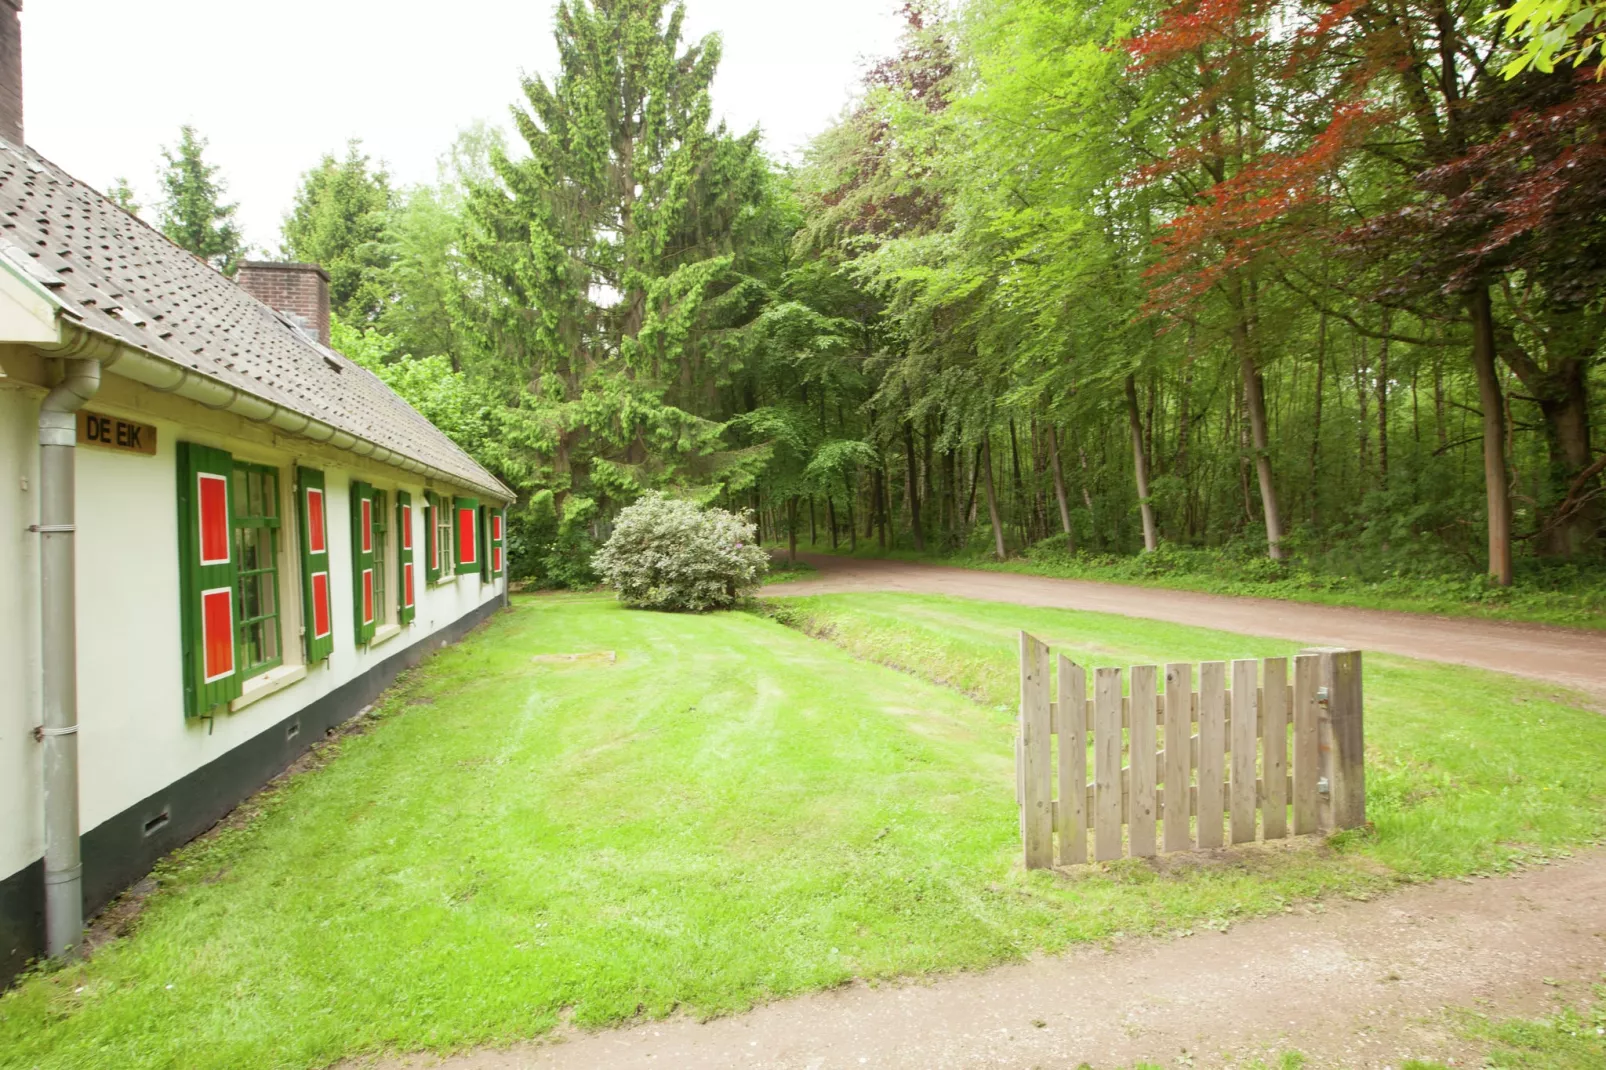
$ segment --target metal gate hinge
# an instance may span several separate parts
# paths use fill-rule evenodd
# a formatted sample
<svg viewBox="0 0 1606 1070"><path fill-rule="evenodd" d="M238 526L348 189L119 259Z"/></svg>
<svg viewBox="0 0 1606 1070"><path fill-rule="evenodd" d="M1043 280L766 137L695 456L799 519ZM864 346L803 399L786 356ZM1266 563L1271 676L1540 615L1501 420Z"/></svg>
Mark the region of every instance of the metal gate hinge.
<svg viewBox="0 0 1606 1070"><path fill-rule="evenodd" d="M26 530L32 533L40 533L44 534L53 533L71 533L75 532L75 525L70 524L60 525L43 525L35 524L29 526Z"/></svg>

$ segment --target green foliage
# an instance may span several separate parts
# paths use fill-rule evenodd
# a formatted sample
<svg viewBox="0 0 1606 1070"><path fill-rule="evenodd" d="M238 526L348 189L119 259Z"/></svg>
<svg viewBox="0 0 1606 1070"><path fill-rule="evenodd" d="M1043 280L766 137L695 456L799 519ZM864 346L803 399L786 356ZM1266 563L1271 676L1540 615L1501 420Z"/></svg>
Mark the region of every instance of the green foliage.
<svg viewBox="0 0 1606 1070"><path fill-rule="evenodd" d="M1502 74L1510 80L1530 68L1547 73L1569 62L1574 66L1581 66L1599 56L1597 78L1606 71L1606 7L1589 0L1519 0L1510 6L1486 16L1490 21L1503 20L1505 34L1520 46L1518 53L1502 69Z"/></svg>
<svg viewBox="0 0 1606 1070"><path fill-rule="evenodd" d="M649 492L620 512L609 538L592 562L603 582L617 590L622 603L633 608L696 612L729 607L758 589L769 559L757 542L753 524L727 511Z"/></svg>
<svg viewBox="0 0 1606 1070"><path fill-rule="evenodd" d="M240 231L233 220L237 205L222 203L227 187L218 174L218 167L203 159L208 142L187 124L181 127L178 145L161 149L164 165L160 175L162 194L158 222L159 229L170 239L225 274L232 274L238 261L247 253Z"/></svg>
<svg viewBox="0 0 1606 1070"><path fill-rule="evenodd" d="M334 313L353 323L373 321L386 307L391 294L384 275L392 260L384 240L394 197L384 168L372 168L357 139L347 143L345 158L339 160L332 154L324 155L318 165L303 174L293 205L283 224L284 252L290 259L320 264L329 275L330 304Z"/></svg>
<svg viewBox="0 0 1606 1070"><path fill-rule="evenodd" d="M106 196L119 207L132 215L138 216L142 208L135 199L135 195L126 177L119 176L114 179L112 184L106 192Z"/></svg>
<svg viewBox="0 0 1606 1070"><path fill-rule="evenodd" d="M767 166L757 150L757 132L737 139L712 122L708 89L721 55L717 37L682 46L683 9L654 0L625 3L575 1L558 6L556 33L561 67L550 80L529 76L514 121L528 154L519 158L490 145L491 177L470 181L462 249L485 286L481 301L490 318L471 327L485 360L479 372L546 429L551 468L539 477L563 513L570 495L588 497L610 513L649 487L676 487L689 493L719 482L731 459L722 449L718 391L724 352L715 333L749 316L739 264L767 185Z"/></svg>

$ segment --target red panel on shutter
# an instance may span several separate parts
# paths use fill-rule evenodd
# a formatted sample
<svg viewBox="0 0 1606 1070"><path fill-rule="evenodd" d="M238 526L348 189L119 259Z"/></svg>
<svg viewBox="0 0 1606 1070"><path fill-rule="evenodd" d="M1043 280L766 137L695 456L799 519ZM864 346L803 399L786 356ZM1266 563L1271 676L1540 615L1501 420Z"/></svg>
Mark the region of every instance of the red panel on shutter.
<svg viewBox="0 0 1606 1070"><path fill-rule="evenodd" d="M414 604L414 565L410 562L405 562L403 566L404 578L404 606L411 608Z"/></svg>
<svg viewBox="0 0 1606 1070"><path fill-rule="evenodd" d="M210 683L229 676L234 672L234 629L232 615L232 589L225 587L202 592L202 612L205 682Z"/></svg>
<svg viewBox="0 0 1606 1070"><path fill-rule="evenodd" d="M502 539L502 519L500 514L493 514L492 518L492 535L493 539L498 541Z"/></svg>
<svg viewBox="0 0 1606 1070"><path fill-rule="evenodd" d="M310 487L307 491L307 514L309 531L308 540L308 552L318 554L326 552L323 489Z"/></svg>
<svg viewBox="0 0 1606 1070"><path fill-rule="evenodd" d="M313 602L313 637L319 639L328 636L331 632L328 572L316 572L311 575Z"/></svg>
<svg viewBox="0 0 1606 1070"><path fill-rule="evenodd" d="M493 549L493 570L499 573L502 569L502 548L496 545Z"/></svg>
<svg viewBox="0 0 1606 1070"><path fill-rule="evenodd" d="M373 573L372 569L364 569L362 574L364 617L364 623L368 624L374 621Z"/></svg>
<svg viewBox="0 0 1606 1070"><path fill-rule="evenodd" d="M372 551L372 521L371 508L372 504L370 499L364 498L361 503L361 530L362 552L367 553Z"/></svg>
<svg viewBox="0 0 1606 1070"><path fill-rule="evenodd" d="M200 565L228 564L230 560L229 534L230 528L227 504L228 481L224 476L199 472L198 481Z"/></svg>
<svg viewBox="0 0 1606 1070"><path fill-rule="evenodd" d="M401 509L401 520L402 524L401 537L401 545L404 550L412 550L411 530L412 532L410 505L403 505Z"/></svg>
<svg viewBox="0 0 1606 1070"><path fill-rule="evenodd" d="M473 564L476 560L475 519L475 510L471 508L458 509L458 536L460 551L460 562L467 564Z"/></svg>

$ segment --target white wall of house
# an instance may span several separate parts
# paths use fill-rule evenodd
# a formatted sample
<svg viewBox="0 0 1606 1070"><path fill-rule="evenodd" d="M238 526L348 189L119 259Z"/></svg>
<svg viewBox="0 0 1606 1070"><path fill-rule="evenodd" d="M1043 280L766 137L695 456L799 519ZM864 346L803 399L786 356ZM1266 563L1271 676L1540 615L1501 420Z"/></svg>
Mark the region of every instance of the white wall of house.
<svg viewBox="0 0 1606 1070"><path fill-rule="evenodd" d="M38 560L34 534L25 529L38 520L34 488L37 475L37 398L0 378L0 878L16 872L42 855L41 747L32 739L32 728L40 722Z"/></svg>
<svg viewBox="0 0 1606 1070"><path fill-rule="evenodd" d="M502 596L505 578L486 584L476 572L433 587L425 582L424 484L418 476L304 441L109 377L91 409L157 426L158 452L151 457L82 445L77 450L77 586L81 827L87 831L273 726L371 668ZM181 439L227 450L239 459L272 466L280 472L280 635L286 664L224 711L209 719L184 717L175 450ZM26 525L37 522L37 412L42 390L19 386L14 376L0 386L0 673L0 878L38 860L43 850L39 747L31 732L40 723L37 553ZM352 479L362 479L387 492L392 517L397 489L412 494L416 617L409 626L380 628L371 646L355 646L348 493ZM302 665L300 577L292 485L296 464L325 472L334 652L321 665ZM398 536L390 525L384 620L396 620ZM437 482L430 488L442 493L476 493Z"/></svg>

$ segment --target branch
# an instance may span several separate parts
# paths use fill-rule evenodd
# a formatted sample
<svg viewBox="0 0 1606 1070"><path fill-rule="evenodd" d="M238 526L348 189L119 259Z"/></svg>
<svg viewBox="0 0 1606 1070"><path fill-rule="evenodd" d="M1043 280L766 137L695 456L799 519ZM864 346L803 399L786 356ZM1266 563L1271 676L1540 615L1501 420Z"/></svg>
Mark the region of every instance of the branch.
<svg viewBox="0 0 1606 1070"><path fill-rule="evenodd" d="M1441 340L1433 340L1390 332L1381 332L1365 326L1349 314L1327 306L1314 295L1304 291L1292 283L1285 272L1279 271L1278 276L1285 286L1304 299L1316 310L1333 316L1349 324L1357 333L1370 338L1385 339L1423 347L1445 348L1449 344Z"/></svg>

